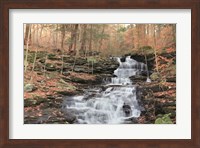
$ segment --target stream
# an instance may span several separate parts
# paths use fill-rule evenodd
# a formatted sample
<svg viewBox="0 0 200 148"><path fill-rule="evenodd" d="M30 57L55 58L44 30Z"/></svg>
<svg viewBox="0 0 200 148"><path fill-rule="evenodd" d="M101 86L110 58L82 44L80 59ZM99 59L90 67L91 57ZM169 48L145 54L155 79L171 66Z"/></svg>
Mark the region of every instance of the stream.
<svg viewBox="0 0 200 148"><path fill-rule="evenodd" d="M120 65L114 72L115 77L98 87L85 90L84 95L80 96L65 97L63 103L62 107L64 111L72 114L76 116L76 122L74 123L81 124L114 124L133 123L134 119L139 117L141 112L141 108L138 102L137 97L137 88L134 84L129 77L139 75L143 72L147 70L146 64L138 62L128 56L123 61L120 57L116 58ZM146 80L149 81L149 79Z"/></svg>

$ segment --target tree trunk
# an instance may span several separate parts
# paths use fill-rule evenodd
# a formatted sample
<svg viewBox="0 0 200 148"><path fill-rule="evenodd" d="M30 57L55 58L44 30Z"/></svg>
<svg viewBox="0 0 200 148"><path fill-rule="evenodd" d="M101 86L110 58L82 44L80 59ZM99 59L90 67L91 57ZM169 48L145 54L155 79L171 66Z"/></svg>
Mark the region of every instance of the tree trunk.
<svg viewBox="0 0 200 148"><path fill-rule="evenodd" d="M57 45L55 45L57 50L58 46L58 27L59 25L57 23L56 28L56 39L55 44Z"/></svg>
<svg viewBox="0 0 200 148"><path fill-rule="evenodd" d="M37 31L36 39L37 45L38 48L40 46L39 41L39 24L36 25Z"/></svg>
<svg viewBox="0 0 200 148"><path fill-rule="evenodd" d="M156 46L156 29L154 24L154 52L156 65L156 71L159 72L158 67L157 53L156 48L157 44Z"/></svg>
<svg viewBox="0 0 200 148"><path fill-rule="evenodd" d="M71 38L69 46L69 52L73 51L72 50L73 42L73 35L74 37L73 32L73 25L69 25L71 26L71 36L70 40Z"/></svg>
<svg viewBox="0 0 200 148"><path fill-rule="evenodd" d="M29 35L29 42L30 44L31 32L28 36L29 31L31 27L31 25L30 24L26 24L25 35L24 41L24 45L27 45L28 37Z"/></svg>
<svg viewBox="0 0 200 148"><path fill-rule="evenodd" d="M93 25L91 23L90 30L90 34L89 47L89 51L92 51L92 33Z"/></svg>
<svg viewBox="0 0 200 148"><path fill-rule="evenodd" d="M65 32L66 26L64 24L60 27L62 28L61 33L62 38L61 39L61 50L65 49L64 48L64 44L65 36Z"/></svg>
<svg viewBox="0 0 200 148"><path fill-rule="evenodd" d="M85 52L86 52L86 42L87 28L87 24L83 24L83 35L82 36L81 43L80 52L81 50Z"/></svg>
<svg viewBox="0 0 200 148"><path fill-rule="evenodd" d="M25 63L24 61L25 65L25 72L26 72L28 64L28 60L27 62L28 56L28 49L29 51L28 47L30 38L31 30L31 24L29 27L27 39L26 46L26 50Z"/></svg>
<svg viewBox="0 0 200 148"><path fill-rule="evenodd" d="M172 29L173 37L173 41L176 42L176 24L172 24Z"/></svg>
<svg viewBox="0 0 200 148"><path fill-rule="evenodd" d="M137 38L137 42L136 47L138 50L140 47L140 29L139 25L136 25Z"/></svg>
<svg viewBox="0 0 200 148"><path fill-rule="evenodd" d="M71 53L75 53L76 49L76 39L78 27L78 24L74 24L76 25L72 25L71 38L71 42L69 48L69 52Z"/></svg>
<svg viewBox="0 0 200 148"><path fill-rule="evenodd" d="M100 52L102 45L103 37L101 37L99 44L98 52L99 50ZM104 33L105 26L103 25L102 31L101 34L102 36Z"/></svg>
<svg viewBox="0 0 200 148"><path fill-rule="evenodd" d="M77 41L77 35L78 31L77 33L79 24L77 24L75 25L74 34L74 46L73 51L76 51Z"/></svg>

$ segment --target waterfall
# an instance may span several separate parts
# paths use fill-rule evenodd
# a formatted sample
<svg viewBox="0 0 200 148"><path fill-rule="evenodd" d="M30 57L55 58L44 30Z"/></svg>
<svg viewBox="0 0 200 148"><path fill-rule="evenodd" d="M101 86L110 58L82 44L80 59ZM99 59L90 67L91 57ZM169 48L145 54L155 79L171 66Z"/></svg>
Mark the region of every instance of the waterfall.
<svg viewBox="0 0 200 148"><path fill-rule="evenodd" d="M132 59L128 56L125 60L125 62L121 62L120 58L116 58L120 65L114 72L115 77L112 78L110 83L106 85L106 91L101 91L100 89L92 90L88 90L84 96L75 96L67 100L65 104L67 112L70 112L76 115L77 123L88 124L112 124L125 123L129 119L136 118L140 116L140 108L138 104L136 92L136 88L133 84L129 77L140 74L141 72L146 70L146 64L138 62Z"/></svg>

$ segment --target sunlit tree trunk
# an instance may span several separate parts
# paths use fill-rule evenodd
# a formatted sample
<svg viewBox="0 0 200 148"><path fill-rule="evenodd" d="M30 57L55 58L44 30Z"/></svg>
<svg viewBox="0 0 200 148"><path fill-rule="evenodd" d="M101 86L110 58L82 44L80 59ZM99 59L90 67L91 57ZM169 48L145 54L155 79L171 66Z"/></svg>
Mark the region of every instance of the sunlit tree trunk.
<svg viewBox="0 0 200 148"><path fill-rule="evenodd" d="M83 34L81 39L81 43L80 52L81 50L85 52L86 52L86 43L87 29L87 24L83 24Z"/></svg>
<svg viewBox="0 0 200 148"><path fill-rule="evenodd" d="M66 26L65 24L62 24L61 29L62 29L61 32L61 50L65 49L64 48L65 32Z"/></svg>
<svg viewBox="0 0 200 148"><path fill-rule="evenodd" d="M92 49L92 35L93 29L93 25L91 23L90 28L90 33L89 46L89 51L93 50Z"/></svg>
<svg viewBox="0 0 200 148"><path fill-rule="evenodd" d="M74 34L74 46L73 51L77 51L76 47L77 45L77 40L78 28L79 24L77 24L75 25Z"/></svg>
<svg viewBox="0 0 200 148"><path fill-rule="evenodd" d="M29 45L30 39L31 29L31 25L29 25L28 35L27 38L26 46L26 50L25 63L24 61L25 65L25 72L26 72L28 64L28 60L27 62L28 57Z"/></svg>
<svg viewBox="0 0 200 148"><path fill-rule="evenodd" d="M158 67L157 53L157 49L155 48L157 48L156 39L156 28L154 24L154 52L156 65L156 71L159 72Z"/></svg>
<svg viewBox="0 0 200 148"><path fill-rule="evenodd" d="M31 24L26 24L25 27L26 25L25 31L24 44L24 45L28 45L27 44L28 39L30 44L31 33L31 31L29 35L29 32L30 28L31 30ZM29 37L28 38L28 36L29 36Z"/></svg>
<svg viewBox="0 0 200 148"><path fill-rule="evenodd" d="M100 51L102 46L103 38L102 36L99 43L99 46L98 51ZM103 25L102 28L101 36L102 35L104 34L105 25Z"/></svg>

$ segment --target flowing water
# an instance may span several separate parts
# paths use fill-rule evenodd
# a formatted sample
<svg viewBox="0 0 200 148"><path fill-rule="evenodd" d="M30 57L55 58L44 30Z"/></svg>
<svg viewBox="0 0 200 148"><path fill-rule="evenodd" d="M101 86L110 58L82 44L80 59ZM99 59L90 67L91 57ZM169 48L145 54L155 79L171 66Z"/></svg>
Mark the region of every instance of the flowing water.
<svg viewBox="0 0 200 148"><path fill-rule="evenodd" d="M142 71L146 71L146 65L142 63L136 61L132 59L128 56L125 60L125 62L121 62L120 58L117 59L120 65L114 72L115 77L111 78L111 81L104 86L105 90L99 88L87 90L84 96L79 96L69 97L65 99L64 103L66 111L74 114L77 118L77 123L90 124L109 124L126 123L127 120L136 118L140 116L140 106L138 105L136 88L133 84L129 77L140 74Z"/></svg>

